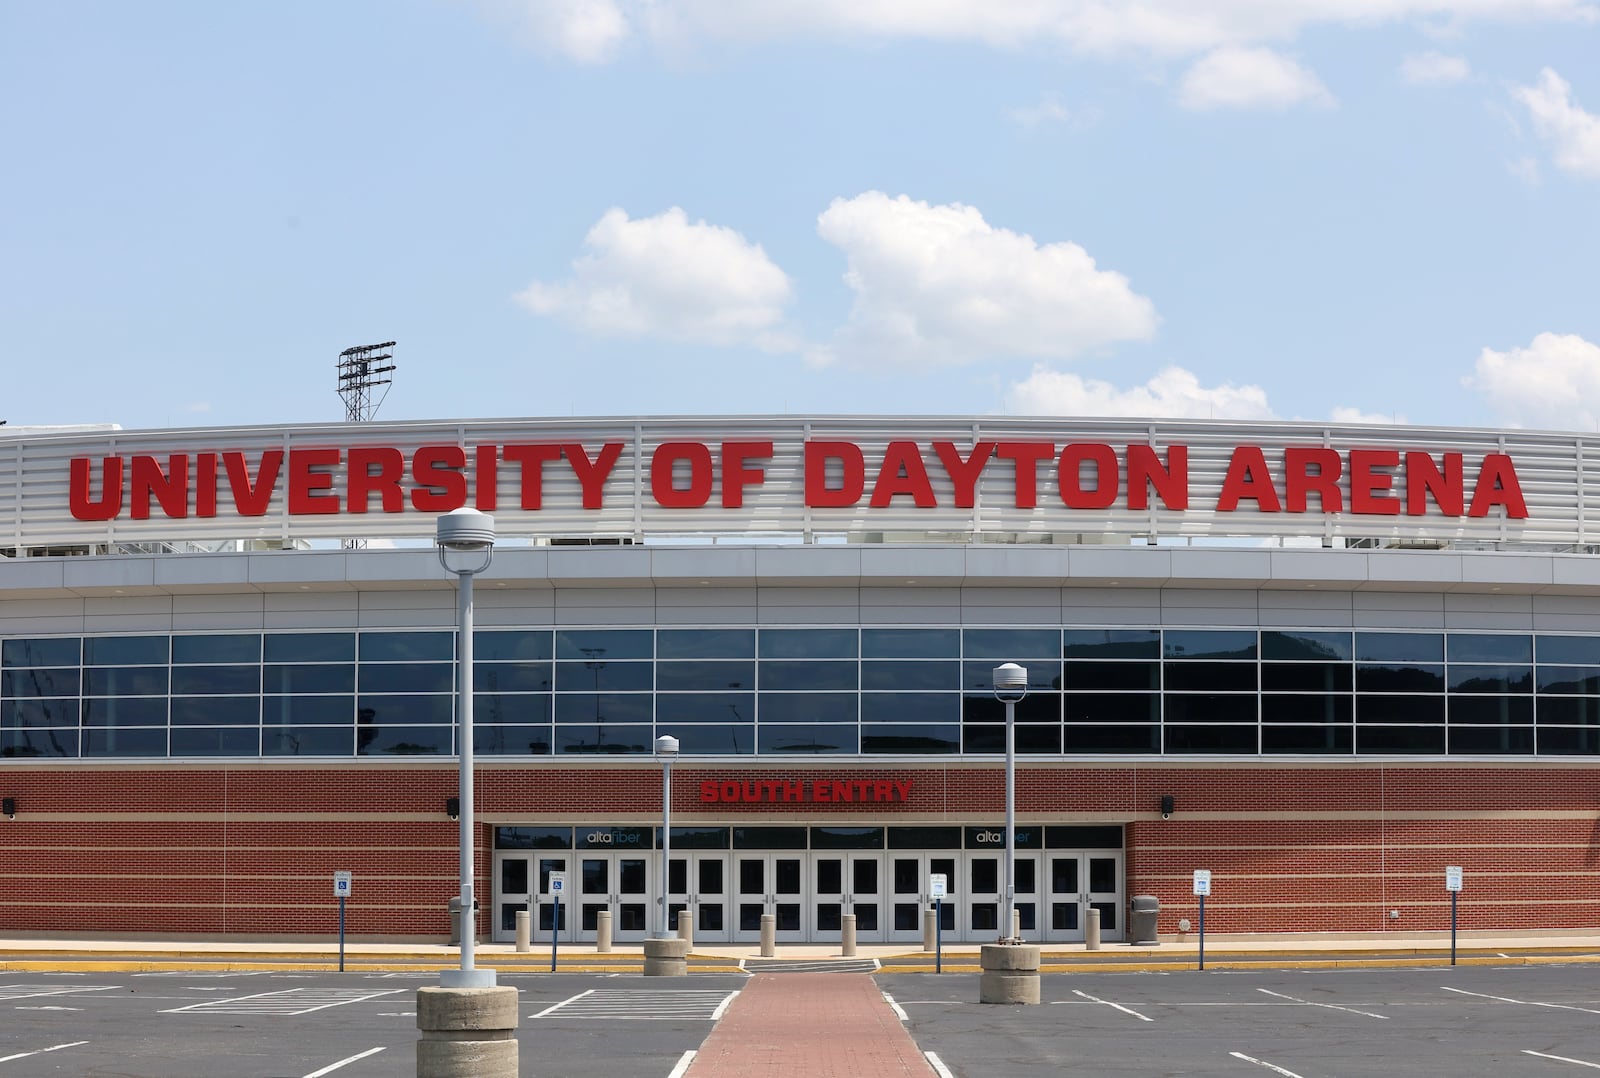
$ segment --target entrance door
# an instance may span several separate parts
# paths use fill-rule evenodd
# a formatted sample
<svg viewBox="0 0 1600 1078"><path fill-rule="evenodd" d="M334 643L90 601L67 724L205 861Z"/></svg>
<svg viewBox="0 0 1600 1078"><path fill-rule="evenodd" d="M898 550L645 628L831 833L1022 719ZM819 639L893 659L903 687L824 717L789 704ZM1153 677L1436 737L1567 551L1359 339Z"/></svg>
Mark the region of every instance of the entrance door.
<svg viewBox="0 0 1600 1078"><path fill-rule="evenodd" d="M1120 919L1122 862L1121 853L1087 853L1071 851L1052 851L1047 854L1046 939L1052 941L1078 942L1084 940L1088 908L1100 909L1102 940L1117 941L1123 938L1124 929Z"/></svg>
<svg viewBox="0 0 1600 1078"><path fill-rule="evenodd" d="M674 856L670 858L668 892L669 914L668 934L676 935L678 910L692 909L694 938L696 942L727 942L731 939L732 921L729 889L728 857L727 853L695 853L682 856Z"/></svg>
<svg viewBox="0 0 1600 1078"><path fill-rule="evenodd" d="M491 939L506 943L515 939L516 913L530 910L532 900L530 857L522 854L499 854L497 858L497 868L494 879L494 914L491 919Z"/></svg>
<svg viewBox="0 0 1600 1078"><path fill-rule="evenodd" d="M862 942L879 942L885 938L883 855L876 853L866 854L813 854L812 871L812 907L813 937L820 941L834 941L842 938L842 917L847 914L855 915L856 939Z"/></svg>
<svg viewBox="0 0 1600 1078"><path fill-rule="evenodd" d="M610 911L613 942L640 942L648 936L650 908L648 858L640 855L584 852L579 858L579 874L573 899L579 907L579 939L589 943L595 941L600 911Z"/></svg>
<svg viewBox="0 0 1600 1078"><path fill-rule="evenodd" d="M760 940L760 918L768 913L775 917L776 941L805 942L807 929L805 916L803 878L805 855L800 853L770 854L735 853L736 923L735 930L740 940Z"/></svg>
<svg viewBox="0 0 1600 1078"><path fill-rule="evenodd" d="M941 933L945 939L953 939L957 922L957 903L963 890L963 882L957 871L958 855L952 854L889 853L887 881L889 887L887 935L892 942L921 942L923 911L934 908L929 893L930 874L944 874L947 882L947 894L939 905Z"/></svg>

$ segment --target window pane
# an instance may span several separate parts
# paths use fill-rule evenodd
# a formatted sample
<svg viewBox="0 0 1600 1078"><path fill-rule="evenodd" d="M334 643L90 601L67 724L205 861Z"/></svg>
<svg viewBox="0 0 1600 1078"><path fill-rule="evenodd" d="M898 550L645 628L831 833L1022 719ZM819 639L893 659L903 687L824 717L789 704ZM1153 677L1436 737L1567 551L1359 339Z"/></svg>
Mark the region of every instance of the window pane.
<svg viewBox="0 0 1600 1078"><path fill-rule="evenodd" d="M1452 692L1486 693L1493 692L1523 694L1532 692L1532 667L1523 665L1471 666L1451 665L1449 669L1449 687Z"/></svg>
<svg viewBox="0 0 1600 1078"><path fill-rule="evenodd" d="M362 755L448 755L453 753L452 730L448 727L363 727L357 731L357 754Z"/></svg>
<svg viewBox="0 0 1600 1078"><path fill-rule="evenodd" d="M77 667L65 668L40 668L0 671L0 696L16 698L77 697L80 692L80 673Z"/></svg>
<svg viewBox="0 0 1600 1078"><path fill-rule="evenodd" d="M358 698L357 721L362 727L432 724L448 726L454 722L454 698L448 695L432 696L421 695L407 696L363 695Z"/></svg>
<svg viewBox="0 0 1600 1078"><path fill-rule="evenodd" d="M416 662L415 663L363 664L358 668L358 687L360 692L425 693L447 693L456 689L456 669L455 664Z"/></svg>
<svg viewBox="0 0 1600 1078"><path fill-rule="evenodd" d="M810 828L810 848L817 850L874 850L884 848L884 827L815 826Z"/></svg>
<svg viewBox="0 0 1600 1078"><path fill-rule="evenodd" d="M861 632L862 657L875 658L958 658L960 654L960 630L952 628L863 628Z"/></svg>
<svg viewBox="0 0 1600 1078"><path fill-rule="evenodd" d="M1159 662L1096 662L1068 661L1063 667L1063 686L1068 689L1160 689L1161 670Z"/></svg>
<svg viewBox="0 0 1600 1078"><path fill-rule="evenodd" d="M812 723L847 724L856 722L858 717L858 696L853 693L799 693L763 694L758 699L758 717L761 724L808 722Z"/></svg>
<svg viewBox="0 0 1600 1078"><path fill-rule="evenodd" d="M1295 694L1291 695L1265 695L1262 699L1262 721L1266 723L1327 724L1350 724L1354 713L1354 699L1347 695Z"/></svg>
<svg viewBox="0 0 1600 1078"><path fill-rule="evenodd" d="M653 735L650 725L599 724L595 725L558 725L555 729L555 754L600 755L623 754L649 754L652 750Z"/></svg>
<svg viewBox="0 0 1600 1078"><path fill-rule="evenodd" d="M1167 664L1164 674L1166 689L1216 692L1237 691L1254 691L1257 687L1257 666L1253 663L1201 662L1174 662Z"/></svg>
<svg viewBox="0 0 1600 1078"><path fill-rule="evenodd" d="M264 658L267 663L332 662L352 662L355 657L355 634L348 632L325 633L269 633L264 638Z"/></svg>
<svg viewBox="0 0 1600 1078"><path fill-rule="evenodd" d="M1532 663L1532 635L1524 634L1452 633L1447 635L1448 662Z"/></svg>
<svg viewBox="0 0 1600 1078"><path fill-rule="evenodd" d="M1392 754L1443 755L1445 751L1445 727L1403 726L1372 726L1362 725L1357 728L1357 753L1362 754Z"/></svg>
<svg viewBox="0 0 1600 1078"><path fill-rule="evenodd" d="M960 752L960 725L884 725L864 724L861 733L861 752L871 754L952 754Z"/></svg>
<svg viewBox="0 0 1600 1078"><path fill-rule="evenodd" d="M1030 693L1056 691L1061 687L1062 665L1061 660L1049 659L1034 659L1022 664L1028 675L1028 688ZM994 676L993 672L997 666L992 660L977 662L964 662L962 673L962 688L968 692L993 693Z"/></svg>
<svg viewBox="0 0 1600 1078"><path fill-rule="evenodd" d="M552 715L551 697L546 694L474 694L474 722L523 724L536 723L550 723Z"/></svg>
<svg viewBox="0 0 1600 1078"><path fill-rule="evenodd" d="M263 730L262 754L269 756L329 756L348 757L352 755L354 742L350 727L310 726L306 727L274 727Z"/></svg>
<svg viewBox="0 0 1600 1078"><path fill-rule="evenodd" d="M558 724L648 723L652 720L651 709L652 696L641 694L563 694L555 697L555 717Z"/></svg>
<svg viewBox="0 0 1600 1078"><path fill-rule="evenodd" d="M649 691L653 686L653 664L649 662L621 661L592 661L588 662L557 662L556 667L556 689L562 692L602 692Z"/></svg>
<svg viewBox="0 0 1600 1078"><path fill-rule="evenodd" d="M1549 728L1541 726L1537 731L1537 752L1542 755L1600 755L1600 729L1590 728Z"/></svg>
<svg viewBox="0 0 1600 1078"><path fill-rule="evenodd" d="M860 678L862 689L900 690L939 689L956 690L960 689L960 663L952 661L866 661L862 663Z"/></svg>
<svg viewBox="0 0 1600 1078"><path fill-rule="evenodd" d="M140 637L86 637L84 644L84 664L94 666L167 664L169 656L169 638L165 636L144 636Z"/></svg>
<svg viewBox="0 0 1600 1078"><path fill-rule="evenodd" d="M260 754L260 729L253 727L227 727L223 728L198 728L176 729L172 731L170 751L170 756L222 756L255 757Z"/></svg>
<svg viewBox="0 0 1600 1078"><path fill-rule="evenodd" d="M0 640L0 667L15 668L45 666L78 666L81 661L81 639L76 637L16 639Z"/></svg>
<svg viewBox="0 0 1600 1078"><path fill-rule="evenodd" d="M406 662L451 661L454 657L454 634L449 632L417 631L413 632L363 632L359 638L359 657L362 662Z"/></svg>
<svg viewBox="0 0 1600 1078"><path fill-rule="evenodd" d="M669 728L663 726L658 728L679 738L681 753L695 755L744 755L753 754L755 750L755 728L753 724L738 725L734 724L717 725L704 724Z"/></svg>
<svg viewBox="0 0 1600 1078"><path fill-rule="evenodd" d="M286 726L301 725L351 725L355 717L355 698L351 695L331 695L327 696L268 696L263 699L263 720L266 724Z"/></svg>
<svg viewBox="0 0 1600 1078"><path fill-rule="evenodd" d="M967 629L964 634L964 654L967 659L994 659L1000 662L1017 661L1032 658L1058 660L1061 654L1061 631L1057 629Z"/></svg>
<svg viewBox="0 0 1600 1078"><path fill-rule="evenodd" d="M594 661L628 659L648 660L654 658L652 634L650 630L627 629L609 629L605 630L569 630L555 632L555 651L557 659L585 660Z"/></svg>
<svg viewBox="0 0 1600 1078"><path fill-rule="evenodd" d="M1014 739L1015 751L1019 754L1060 754L1062 734L1060 725L1019 725L1014 726ZM1005 752L1005 727L988 725L976 726L969 725L963 728L964 751L970 753L992 753L1001 754Z"/></svg>
<svg viewBox="0 0 1600 1078"><path fill-rule="evenodd" d="M758 637L759 655L763 659L855 658L858 653L856 629L763 629Z"/></svg>
<svg viewBox="0 0 1600 1078"><path fill-rule="evenodd" d="M261 690L261 667L253 666L174 666L171 676L171 691L174 695L241 694L259 694Z"/></svg>
<svg viewBox="0 0 1600 1078"><path fill-rule="evenodd" d="M1255 726L1174 726L1169 723L1165 730L1165 752L1170 753L1205 753L1254 754L1258 753L1258 732Z"/></svg>
<svg viewBox="0 0 1600 1078"><path fill-rule="evenodd" d="M855 754L860 750L856 727L845 725L768 725L764 723L758 729L758 752L787 755L830 754Z"/></svg>
<svg viewBox="0 0 1600 1078"><path fill-rule="evenodd" d="M259 697L172 697L170 722L175 726L221 726L258 725L260 720L261 701Z"/></svg>
<svg viewBox="0 0 1600 1078"><path fill-rule="evenodd" d="M861 698L862 720L878 722L933 723L958 723L961 719L961 697L954 693L864 693Z"/></svg>
<svg viewBox="0 0 1600 1078"><path fill-rule="evenodd" d="M1056 723L1060 721L1063 695L1055 692L1032 693L1014 706L1015 721L1019 724L1042 723ZM992 695L964 695L962 699L963 721L969 724L986 724L1003 725L1005 721L1005 705ZM1068 694L1068 699L1076 699L1076 694Z"/></svg>
<svg viewBox="0 0 1600 1078"><path fill-rule="evenodd" d="M1118 753L1143 754L1160 752L1160 726L1153 724L1140 725L1069 725L1064 732L1064 751L1068 753Z"/></svg>
<svg viewBox="0 0 1600 1078"><path fill-rule="evenodd" d="M1262 630L1261 635L1262 658L1268 660L1349 660L1353 655L1352 633L1348 631L1304 631Z"/></svg>
<svg viewBox="0 0 1600 1078"><path fill-rule="evenodd" d="M1167 722L1252 723L1257 720L1257 697L1252 694L1226 695L1168 693L1165 699L1165 718Z"/></svg>
<svg viewBox="0 0 1600 1078"><path fill-rule="evenodd" d="M678 659L730 659L753 658L755 653L755 630L746 628L728 628L724 629L662 629L657 631L656 646L656 657L663 660Z"/></svg>
<svg viewBox="0 0 1600 1078"><path fill-rule="evenodd" d="M1540 665L1537 669L1538 675L1537 689L1540 693L1563 694L1600 694L1600 669L1589 667L1557 666Z"/></svg>
<svg viewBox="0 0 1600 1078"><path fill-rule="evenodd" d="M1540 725L1600 725L1600 698L1569 697L1552 699L1539 699L1537 703L1537 720Z"/></svg>
<svg viewBox="0 0 1600 1078"><path fill-rule="evenodd" d="M778 661L762 661L759 665L759 687L763 690L818 690L831 689L854 690L858 683L858 669L856 661Z"/></svg>
<svg viewBox="0 0 1600 1078"><path fill-rule="evenodd" d="M751 723L755 718L754 695L747 693L696 693L692 694L660 694L655 697L655 722L664 727L684 724L725 723Z"/></svg>
<svg viewBox="0 0 1600 1078"><path fill-rule="evenodd" d="M346 664L314 665L292 665L268 666L264 668L264 691L278 693L349 693L355 690L355 666Z"/></svg>
<svg viewBox="0 0 1600 1078"><path fill-rule="evenodd" d="M1161 657L1159 629L1068 629L1064 632L1063 653L1067 658L1101 659L1136 658L1155 659Z"/></svg>
<svg viewBox="0 0 1600 1078"><path fill-rule="evenodd" d="M167 753L167 731L163 728L151 729L87 729L82 732L82 753L83 757L108 756L133 757L165 757Z"/></svg>
<svg viewBox="0 0 1600 1078"><path fill-rule="evenodd" d="M1534 749L1534 731L1531 726L1521 727L1452 727L1448 732L1448 752L1453 755L1490 755L1531 754Z"/></svg>
<svg viewBox="0 0 1600 1078"><path fill-rule="evenodd" d="M79 725L79 713L80 705L78 699L64 699L47 698L37 699L11 700L0 702L0 728L34 728L68 726L75 727Z"/></svg>
<svg viewBox="0 0 1600 1078"><path fill-rule="evenodd" d="M83 700L83 725L88 726L111 727L154 726L165 727L167 720L167 700L164 696L153 698L96 698Z"/></svg>
<svg viewBox="0 0 1600 1078"><path fill-rule="evenodd" d="M1181 630L1169 629L1164 632L1164 656L1169 659L1254 659L1257 655L1256 633L1252 630Z"/></svg>
<svg viewBox="0 0 1600 1078"><path fill-rule="evenodd" d="M257 633L244 634L220 634L180 635L172 637L172 662L192 664L221 663L259 663L262 655L262 636Z"/></svg>
<svg viewBox="0 0 1600 1078"><path fill-rule="evenodd" d="M1281 663L1277 664L1264 664L1261 668L1262 689L1269 691L1330 692L1350 692L1352 685L1352 668L1349 664L1333 663Z"/></svg>
<svg viewBox="0 0 1600 1078"><path fill-rule="evenodd" d="M1357 696L1357 718L1362 724L1375 723L1444 723L1445 701L1444 696L1400 695L1382 696Z"/></svg>
<svg viewBox="0 0 1600 1078"><path fill-rule="evenodd" d="M552 689L553 667L549 662L474 663L474 686L476 691L527 692L548 692Z"/></svg>
<svg viewBox="0 0 1600 1078"><path fill-rule="evenodd" d="M1600 636L1541 635L1537 636L1535 641L1537 660L1540 664L1600 665Z"/></svg>
<svg viewBox="0 0 1600 1078"><path fill-rule="evenodd" d="M1270 754L1351 754L1354 747L1354 733L1350 726L1269 726L1262 729L1262 752Z"/></svg>
<svg viewBox="0 0 1600 1078"><path fill-rule="evenodd" d="M1362 693L1386 692L1443 692L1445 684L1443 665L1407 664L1394 663L1382 665L1359 664L1356 669L1356 688Z"/></svg>
<svg viewBox="0 0 1600 1078"><path fill-rule="evenodd" d="M474 725L473 731L474 751L488 755L526 755L545 756L551 754L552 734L550 726L524 725Z"/></svg>
<svg viewBox="0 0 1600 1078"><path fill-rule="evenodd" d="M1357 632L1355 643L1357 661L1442 663L1444 659L1444 640L1442 634L1398 632Z"/></svg>
<svg viewBox="0 0 1600 1078"><path fill-rule="evenodd" d="M1447 704L1448 718L1451 725L1531 725L1533 721L1533 700L1529 697L1505 696L1451 696Z"/></svg>
<svg viewBox="0 0 1600 1078"><path fill-rule="evenodd" d="M473 636L475 661L489 662L508 661L547 661L552 658L552 634L550 630L475 630Z"/></svg>
<svg viewBox="0 0 1600 1078"><path fill-rule="evenodd" d="M120 667L90 668L85 671L84 694L90 696L138 696L165 695L168 690L168 668L163 667Z"/></svg>
<svg viewBox="0 0 1600 1078"><path fill-rule="evenodd" d="M703 692L726 691L732 689L755 689L755 663L748 661L726 661L700 660L696 661L664 661L656 664L656 690L661 691L688 691Z"/></svg>
<svg viewBox="0 0 1600 1078"><path fill-rule="evenodd" d="M21 730L11 729L0 729L0 758L68 758L78 756L80 732L76 729Z"/></svg>

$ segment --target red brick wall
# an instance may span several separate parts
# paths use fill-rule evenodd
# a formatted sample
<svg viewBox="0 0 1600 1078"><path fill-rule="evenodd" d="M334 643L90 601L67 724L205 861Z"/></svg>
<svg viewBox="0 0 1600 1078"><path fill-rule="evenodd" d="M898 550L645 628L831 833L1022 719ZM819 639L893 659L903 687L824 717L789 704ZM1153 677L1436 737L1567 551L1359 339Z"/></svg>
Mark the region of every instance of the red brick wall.
<svg viewBox="0 0 1600 1078"><path fill-rule="evenodd" d="M1162 932L1196 913L1190 877L1196 867L1213 871L1207 932L1414 931L1449 928L1444 866L1463 866L1462 929L1580 928L1600 925L1600 767L1375 765L1314 767L1139 764L1073 767L1022 763L1018 771L1018 822L1126 823L1126 893L1159 896ZM342 868L355 876L346 929L355 937L411 935L444 938L446 901L457 891L459 825L442 811L457 785L453 762L404 766L236 766L129 769L9 765L0 771L0 793L18 799L17 819L0 821L0 934L78 933L327 936L338 929L331 873ZM1004 813L1002 768L961 763L877 769L809 761L785 767L674 767L674 821L756 823L778 819L997 823ZM652 823L660 814L661 773L652 760L576 768L480 765L477 775L479 897L488 931L489 844L494 822ZM847 779L911 782L906 800L844 803L701 804L701 780L796 781ZM1172 819L1159 819L1161 794L1176 798Z"/></svg>

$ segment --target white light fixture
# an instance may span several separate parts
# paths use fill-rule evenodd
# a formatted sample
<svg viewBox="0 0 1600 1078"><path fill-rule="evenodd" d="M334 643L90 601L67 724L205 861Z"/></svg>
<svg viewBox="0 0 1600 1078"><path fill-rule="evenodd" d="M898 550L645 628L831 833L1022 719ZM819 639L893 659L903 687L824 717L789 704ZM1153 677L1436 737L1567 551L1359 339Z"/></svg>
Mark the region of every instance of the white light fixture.
<svg viewBox="0 0 1600 1078"><path fill-rule="evenodd" d="M1007 662L993 669L993 684L995 696L1005 705L1005 826L1004 907L1001 925L1002 939L1017 941L1011 936L1015 905L1014 882L1015 839L1015 705L1027 696L1028 676L1026 668L1014 663Z"/></svg>

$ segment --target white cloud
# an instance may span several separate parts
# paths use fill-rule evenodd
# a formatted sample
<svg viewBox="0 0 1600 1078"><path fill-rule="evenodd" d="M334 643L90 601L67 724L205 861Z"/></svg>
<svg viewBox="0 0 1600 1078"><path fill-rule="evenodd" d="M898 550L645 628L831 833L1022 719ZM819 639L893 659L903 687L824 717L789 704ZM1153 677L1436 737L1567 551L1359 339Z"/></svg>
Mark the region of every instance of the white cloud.
<svg viewBox="0 0 1600 1078"><path fill-rule="evenodd" d="M1535 129L1542 138L1553 144L1556 164L1563 169L1583 177L1600 178L1600 117L1583 110L1572 97L1570 85L1553 70L1545 67L1541 72L1537 86L1514 86L1511 95L1528 109Z"/></svg>
<svg viewBox="0 0 1600 1078"><path fill-rule="evenodd" d="M1466 80L1470 75L1470 65L1464 58L1445 55L1434 51L1405 56L1400 66L1400 75L1405 82L1415 85L1448 85Z"/></svg>
<svg viewBox="0 0 1600 1078"><path fill-rule="evenodd" d="M573 277L559 283L534 282L515 299L537 314L559 318L595 334L629 337L658 336L685 342L719 345L752 344L770 350L790 350L797 346L783 330L784 308L793 295L789 279L761 250L732 229L688 220L683 210L675 207L657 216L632 220L620 207L607 211L585 237L588 252L573 261Z"/></svg>
<svg viewBox="0 0 1600 1078"><path fill-rule="evenodd" d="M802 38L862 41L913 39L978 43L997 48L1031 47L1042 43L1080 52L1106 53L1132 50L1164 56L1186 56L1221 47L1290 40L1308 27L1430 23L1455 27L1472 22L1595 21L1597 12L1591 0L1173 0L761 0L496 0L498 4L525 11L530 28L546 26L548 44L566 50L575 46L592 54L596 41L613 43L633 33L659 43L688 46L700 41L753 42Z"/></svg>
<svg viewBox="0 0 1600 1078"><path fill-rule="evenodd" d="M1502 353L1485 347L1476 362L1474 374L1463 379L1463 384L1478 391L1498 415L1514 425L1555 429L1584 430L1600 429L1600 346L1576 335L1547 333L1538 334L1527 348L1513 348Z"/></svg>
<svg viewBox="0 0 1600 1078"><path fill-rule="evenodd" d="M1122 390L1108 382L1084 378L1074 374L1036 367L1028 378L1012 387L1006 398L1006 408L1012 414L1192 419L1267 420L1275 418L1262 388L1253 385L1204 387L1193 373L1174 365L1161 370L1146 384Z"/></svg>
<svg viewBox="0 0 1600 1078"><path fill-rule="evenodd" d="M818 234L848 256L847 283L856 293L849 324L836 334L833 346L813 352L813 361L845 360L871 364L958 364L985 357L1016 356L1063 358L1116 341L1150 338L1158 320L1151 300L1133 292L1123 274L1101 269L1083 248L1067 241L1040 245L1032 237L989 225L977 209L959 204L935 205L873 191L848 199L836 199L818 219Z"/></svg>
<svg viewBox="0 0 1600 1078"><path fill-rule="evenodd" d="M1179 93L1180 104L1191 110L1237 108L1281 110L1303 103L1327 106L1334 103L1332 96L1313 72L1287 57L1266 48L1227 47L1215 50L1198 60L1184 76Z"/></svg>
<svg viewBox="0 0 1600 1078"><path fill-rule="evenodd" d="M633 33L634 12L625 12L619 0L475 0L494 20L510 25L517 36L537 47L557 52L581 63L603 63L614 58L622 45ZM627 3L630 10L637 5Z"/></svg>
<svg viewBox="0 0 1600 1078"><path fill-rule="evenodd" d="M1403 425L1408 422L1404 414L1390 414L1368 413L1352 407L1334 407L1329 418L1336 423L1372 424L1387 425Z"/></svg>

